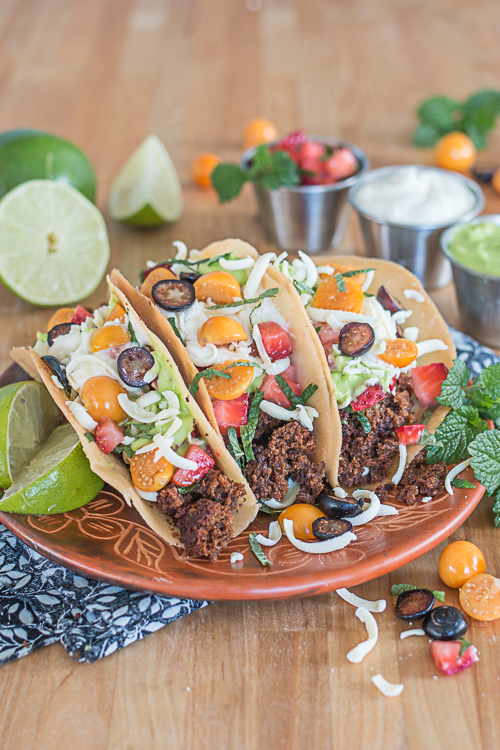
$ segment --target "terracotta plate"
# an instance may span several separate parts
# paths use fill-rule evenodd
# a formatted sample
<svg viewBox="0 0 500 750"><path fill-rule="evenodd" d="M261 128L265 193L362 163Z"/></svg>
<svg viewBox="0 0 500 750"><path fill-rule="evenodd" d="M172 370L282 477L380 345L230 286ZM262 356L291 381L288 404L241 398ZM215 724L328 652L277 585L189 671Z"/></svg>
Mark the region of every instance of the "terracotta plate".
<svg viewBox="0 0 500 750"><path fill-rule="evenodd" d="M400 514L378 518L366 525L354 529L358 540L341 551L324 555L307 554L299 551L283 538L276 546L265 549L272 567L262 567L249 548L248 536L253 531L266 532L272 516L260 517L225 549L216 563L196 559L184 560L175 547L170 547L146 526L136 511L126 506L123 500L112 488L106 487L96 499L82 508L63 514L42 517L0 513L1 520L16 536L45 556L84 575L128 588L192 598L209 599L272 599L305 596L356 585L387 573L415 559L434 547L461 525L477 505L485 489L479 485L473 490L455 489L454 493L411 508L394 503ZM0 386L27 377L16 365L8 369L0 379ZM231 564L228 559L234 550L244 553L243 561ZM460 476L473 481L471 469Z"/></svg>

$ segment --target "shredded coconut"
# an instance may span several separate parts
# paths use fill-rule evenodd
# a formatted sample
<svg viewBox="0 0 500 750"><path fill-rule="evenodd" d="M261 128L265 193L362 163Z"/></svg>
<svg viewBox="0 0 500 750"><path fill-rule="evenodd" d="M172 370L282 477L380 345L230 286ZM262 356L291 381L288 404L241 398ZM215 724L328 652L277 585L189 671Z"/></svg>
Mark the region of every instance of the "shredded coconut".
<svg viewBox="0 0 500 750"><path fill-rule="evenodd" d="M403 692L404 686L403 684L397 684L389 683L381 674L377 674L371 678L372 682L385 697L397 697Z"/></svg>
<svg viewBox="0 0 500 750"><path fill-rule="evenodd" d="M285 518L283 522L286 535L290 542L298 549L304 552L316 554L320 554L327 553L341 549L357 539L356 535L349 531L337 537L325 541L311 542L305 542L295 538L292 520Z"/></svg>
<svg viewBox="0 0 500 750"><path fill-rule="evenodd" d="M243 554L239 552L232 552L230 556L230 562L231 564L242 561L244 558Z"/></svg>
<svg viewBox="0 0 500 750"><path fill-rule="evenodd" d="M385 611L387 604L386 600L383 599L375 601L366 600L358 596L345 588L337 589L336 593L344 600L350 604L357 607L363 607L371 612L380 613Z"/></svg>
<svg viewBox="0 0 500 750"><path fill-rule="evenodd" d="M417 358L418 358L426 354L438 351L444 351L449 348L442 340L438 339L430 339L425 341L417 343L417 351L418 349Z"/></svg>
<svg viewBox="0 0 500 750"><path fill-rule="evenodd" d="M400 639L404 639L408 637L415 636L425 636L425 631L420 628L416 628L418 629L413 629L401 632L400 635Z"/></svg>
<svg viewBox="0 0 500 750"><path fill-rule="evenodd" d="M451 495L455 494L451 483L454 478L465 469L469 467L470 463L470 459L467 459L458 464L448 472L444 481L445 490Z"/></svg>
<svg viewBox="0 0 500 750"><path fill-rule="evenodd" d="M425 496L427 497L423 497L421 502L424 503L430 502L433 499L432 496Z"/></svg>
<svg viewBox="0 0 500 750"><path fill-rule="evenodd" d="M406 465L407 451L407 446L399 442L399 463L398 468L396 472L392 478L392 482L395 486L401 481Z"/></svg>
<svg viewBox="0 0 500 750"><path fill-rule="evenodd" d="M381 505L379 498L375 493L368 490L354 490L353 495L354 499L365 498L370 500L370 507L357 516L348 518L353 527L356 526L362 525L371 521L377 516Z"/></svg>
<svg viewBox="0 0 500 750"><path fill-rule="evenodd" d="M273 546L279 542L282 536L281 526L277 520L271 522L269 526L268 537L266 537L261 534L257 534L256 539L259 543L265 546Z"/></svg>
<svg viewBox="0 0 500 750"><path fill-rule="evenodd" d="M368 635L368 639L360 643L355 647L349 651L346 657L351 663L361 663L367 654L372 651L376 644L378 639L378 627L375 619L366 607L360 607L356 610L355 614L358 618L366 627Z"/></svg>

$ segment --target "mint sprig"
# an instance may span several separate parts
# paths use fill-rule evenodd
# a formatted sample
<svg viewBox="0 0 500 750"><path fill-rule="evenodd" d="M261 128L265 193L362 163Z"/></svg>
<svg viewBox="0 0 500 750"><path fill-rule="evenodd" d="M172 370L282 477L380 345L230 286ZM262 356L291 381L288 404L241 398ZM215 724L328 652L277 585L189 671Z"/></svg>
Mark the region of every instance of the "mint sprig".
<svg viewBox="0 0 500 750"><path fill-rule="evenodd" d="M467 641L465 637L461 637L460 639L461 645L459 653L459 658L461 658L467 649L472 645L471 643Z"/></svg>
<svg viewBox="0 0 500 750"><path fill-rule="evenodd" d="M253 460L255 458L252 445L255 433L258 423L260 408L260 404L264 397L264 391L257 391L250 405L247 418L247 424L241 427L240 431L244 453L247 461Z"/></svg>
<svg viewBox="0 0 500 750"><path fill-rule="evenodd" d="M487 423L480 418L477 409L471 406L460 406L449 413L434 433L437 443L427 447L426 463L431 464L443 461L447 464L456 463L468 458L468 446L481 432L489 430Z"/></svg>
<svg viewBox="0 0 500 750"><path fill-rule="evenodd" d="M308 285L301 281L295 280L293 280L293 284L295 288L299 294L304 293L314 296L314 290L311 289Z"/></svg>
<svg viewBox="0 0 500 750"><path fill-rule="evenodd" d="M174 316L168 318L167 319L171 326L175 334L180 341L183 342L181 335L176 324L176 320Z"/></svg>
<svg viewBox="0 0 500 750"><path fill-rule="evenodd" d="M311 396L315 393L318 388L317 384L309 384L298 397L282 375L276 375L276 382L284 394L290 401L293 409L300 405L305 405Z"/></svg>
<svg viewBox="0 0 500 750"><path fill-rule="evenodd" d="M230 303L211 306L205 309L212 310L216 310L226 308L230 308L237 307L245 305L252 304L259 302L266 298L270 298L276 296L279 292L279 288L271 288L266 290L256 298L239 300L235 302Z"/></svg>
<svg viewBox="0 0 500 750"><path fill-rule="evenodd" d="M452 486L456 488L465 489L472 489L476 487L476 485L472 483L467 480L461 479L457 477L457 478L453 479L451 483Z"/></svg>
<svg viewBox="0 0 500 750"><path fill-rule="evenodd" d="M227 431L228 441L227 447L229 451L238 465L242 472L244 468L242 459L243 459L244 454L240 446L237 435L236 430L233 426L229 426Z"/></svg>
<svg viewBox="0 0 500 750"><path fill-rule="evenodd" d="M264 566L271 566L272 564L265 554L259 542L257 541L256 536L257 536L256 532L252 532L249 536L249 541L252 552L254 553L260 563Z"/></svg>

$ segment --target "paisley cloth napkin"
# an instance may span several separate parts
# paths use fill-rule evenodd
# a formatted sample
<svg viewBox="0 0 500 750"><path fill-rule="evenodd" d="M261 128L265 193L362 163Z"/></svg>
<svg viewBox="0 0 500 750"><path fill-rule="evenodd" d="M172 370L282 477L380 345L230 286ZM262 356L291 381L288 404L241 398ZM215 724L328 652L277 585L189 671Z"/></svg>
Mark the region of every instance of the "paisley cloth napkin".
<svg viewBox="0 0 500 750"><path fill-rule="evenodd" d="M70 655L82 662L91 662L113 653L193 611L207 606L208 602L150 595L91 580L70 571L50 561L25 545L0 523L0 664L19 658L39 648L59 641L64 645ZM452 330L459 357L466 362L473 374L477 374L490 364L500 360L493 352L462 333Z"/></svg>

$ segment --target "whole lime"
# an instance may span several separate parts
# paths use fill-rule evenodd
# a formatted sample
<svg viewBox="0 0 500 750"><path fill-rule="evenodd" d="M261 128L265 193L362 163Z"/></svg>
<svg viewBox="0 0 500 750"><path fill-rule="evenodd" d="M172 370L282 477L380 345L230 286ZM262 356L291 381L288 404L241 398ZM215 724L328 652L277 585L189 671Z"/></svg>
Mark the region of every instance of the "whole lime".
<svg viewBox="0 0 500 750"><path fill-rule="evenodd" d="M76 146L70 142L57 136L42 131L18 129L0 134L0 198L19 184L35 179L44 179L56 181L74 187L90 200L94 202L96 190L96 177L92 166L85 154Z"/></svg>

